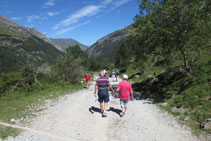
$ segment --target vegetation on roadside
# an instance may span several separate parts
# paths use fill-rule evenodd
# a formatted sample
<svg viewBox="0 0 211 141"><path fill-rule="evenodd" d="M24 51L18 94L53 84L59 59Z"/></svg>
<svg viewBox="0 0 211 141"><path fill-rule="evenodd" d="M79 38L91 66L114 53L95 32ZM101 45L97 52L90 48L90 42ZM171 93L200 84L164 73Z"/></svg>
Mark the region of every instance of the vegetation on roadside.
<svg viewBox="0 0 211 141"><path fill-rule="evenodd" d="M45 109L41 109L38 107L45 105L45 101L48 100L55 100L61 96L67 94L72 93L72 92L80 89L84 86L80 84L71 84L67 82L61 81L56 82L51 82L44 80L39 81L42 85L42 86L35 88L35 86L27 87L25 87L19 90L17 90L11 93L10 91L5 92L3 96L0 99L0 120L8 123L15 124L24 124L28 122L37 115L37 113L43 110ZM13 128L0 126L0 138L5 138L8 136L14 136L18 134L20 130L14 129Z"/></svg>
<svg viewBox="0 0 211 141"><path fill-rule="evenodd" d="M123 44L121 46L116 58L115 65L128 73L133 83L134 90L142 93L143 97L152 99L154 103L167 103L167 106L164 106L165 109L172 113L180 116L183 121L186 118L193 128L199 130L202 122L211 117L211 58L211 16L209 10L211 7L210 1L206 0L186 1L188 0L167 0L163 1L155 0L142 0L139 5L140 9L140 14L136 16L134 24L130 26L133 32L130 38ZM178 112L180 109L184 109L184 112ZM211 130L203 130L209 133L211 133ZM138 74L140 78L133 77Z"/></svg>
<svg viewBox="0 0 211 141"><path fill-rule="evenodd" d="M56 99L60 96L82 88L86 84L81 84L81 79L86 71L94 70L98 70L102 65L93 57L89 58L87 54L83 51L82 51L78 45L74 46L70 46L67 50L65 56L60 56L56 63L51 66L47 65L40 65L40 63L37 63L36 60L32 61L17 71L11 71L7 73L0 73L0 120L9 123L16 124L17 121L23 124L32 117L36 116L36 112L38 112L43 109L38 109L41 105L45 104L45 100L50 99ZM9 135L17 135L19 131L15 129L7 127L0 126L0 138L5 138ZM14 119L15 121L11 120Z"/></svg>

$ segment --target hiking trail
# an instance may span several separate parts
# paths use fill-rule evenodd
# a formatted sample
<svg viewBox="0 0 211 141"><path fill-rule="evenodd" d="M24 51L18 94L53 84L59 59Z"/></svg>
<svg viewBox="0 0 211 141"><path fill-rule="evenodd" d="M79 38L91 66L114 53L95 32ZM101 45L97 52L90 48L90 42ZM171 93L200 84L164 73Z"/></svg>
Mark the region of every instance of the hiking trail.
<svg viewBox="0 0 211 141"><path fill-rule="evenodd" d="M53 106L49 106L46 110L42 111L40 115L35 118L28 127L15 126L15 128L23 129L24 130L21 134L16 137L9 137L5 140L10 141L58 141L63 140L67 141L71 140L88 141L130 141L128 140L135 141L197 141L197 139L191 132L187 127L179 125L173 117L162 111L154 105L149 101L143 100L138 100L130 101L128 105L128 113L123 117L119 116L120 109L119 100L110 95L110 100L108 110L110 106L110 109L107 113L108 117L101 117L99 105L98 101L96 101L96 97L94 97L94 87L95 81L92 81L89 90L81 90L73 94L67 95L60 98L59 99L57 104ZM113 82L110 80L111 85L119 83L117 82ZM52 104L49 101L48 104ZM8 124L7 126L13 126Z"/></svg>

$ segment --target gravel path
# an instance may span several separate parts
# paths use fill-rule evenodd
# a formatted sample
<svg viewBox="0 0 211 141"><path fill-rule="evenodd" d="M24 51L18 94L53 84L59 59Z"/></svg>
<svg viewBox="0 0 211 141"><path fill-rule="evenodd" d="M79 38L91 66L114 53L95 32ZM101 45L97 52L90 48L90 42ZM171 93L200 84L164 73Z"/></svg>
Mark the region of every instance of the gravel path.
<svg viewBox="0 0 211 141"><path fill-rule="evenodd" d="M158 108L149 102L144 100L130 101L128 106L128 113L123 117L119 116L120 109L119 100L111 96L109 106L111 111L107 112L108 116L109 117L105 118L101 117L99 106L99 104L93 94L94 90L94 83L93 81L89 90L82 90L73 94L64 96L60 98L58 103L54 106L50 106L39 115L29 126L22 134L14 138L9 137L5 140L10 141L57 141L61 140L98 141L130 141L128 140L135 141L197 141L196 137L191 134L190 130L185 127L180 126L173 117L163 112ZM110 82L113 84L117 84L117 82Z"/></svg>

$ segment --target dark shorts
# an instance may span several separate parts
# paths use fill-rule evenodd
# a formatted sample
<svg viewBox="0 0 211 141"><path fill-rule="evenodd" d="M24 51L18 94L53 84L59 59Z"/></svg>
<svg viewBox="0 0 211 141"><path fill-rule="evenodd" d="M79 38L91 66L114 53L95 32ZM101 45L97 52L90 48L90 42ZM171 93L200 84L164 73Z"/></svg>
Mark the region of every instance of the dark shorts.
<svg viewBox="0 0 211 141"><path fill-rule="evenodd" d="M100 103L105 102L109 102L109 94L108 89L101 89L103 90L99 89L98 92L98 98L99 96L98 100Z"/></svg>

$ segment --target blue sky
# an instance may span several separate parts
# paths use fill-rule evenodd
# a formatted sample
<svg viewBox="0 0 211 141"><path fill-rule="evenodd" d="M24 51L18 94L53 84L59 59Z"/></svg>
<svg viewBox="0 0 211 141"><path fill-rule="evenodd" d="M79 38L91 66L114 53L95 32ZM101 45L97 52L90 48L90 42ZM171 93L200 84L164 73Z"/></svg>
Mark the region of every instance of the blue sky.
<svg viewBox="0 0 211 141"><path fill-rule="evenodd" d="M116 30L118 30L129 25L133 23L133 19L138 12L138 4L137 0L0 0L0 14L12 20L20 25L31 28L35 28L50 38L72 38L86 45L90 45L94 44L97 40L110 33Z"/></svg>

